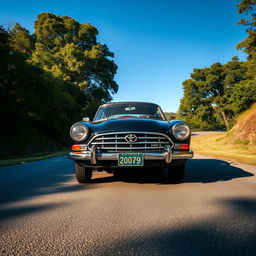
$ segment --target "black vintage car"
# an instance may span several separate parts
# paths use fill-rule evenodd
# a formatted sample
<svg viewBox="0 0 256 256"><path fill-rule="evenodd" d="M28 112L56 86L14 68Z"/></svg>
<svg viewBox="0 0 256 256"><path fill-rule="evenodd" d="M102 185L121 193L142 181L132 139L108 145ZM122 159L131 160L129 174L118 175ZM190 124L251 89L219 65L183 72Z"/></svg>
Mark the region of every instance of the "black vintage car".
<svg viewBox="0 0 256 256"><path fill-rule="evenodd" d="M183 121L175 120L167 121L161 109L158 105L152 103L136 102L121 102L117 103L111 103L100 106L92 122L88 118L84 118L83 121L75 123L70 130L70 135L73 141L72 151L68 154L69 158L75 161L75 169L77 181L81 183L91 182L93 168L100 171L105 170L109 172L120 173L121 168L136 168L149 167L158 167L167 168L168 172L167 178L171 181L177 182L181 182L184 176L186 160L193 157L193 152L189 149L191 132L189 126Z"/></svg>

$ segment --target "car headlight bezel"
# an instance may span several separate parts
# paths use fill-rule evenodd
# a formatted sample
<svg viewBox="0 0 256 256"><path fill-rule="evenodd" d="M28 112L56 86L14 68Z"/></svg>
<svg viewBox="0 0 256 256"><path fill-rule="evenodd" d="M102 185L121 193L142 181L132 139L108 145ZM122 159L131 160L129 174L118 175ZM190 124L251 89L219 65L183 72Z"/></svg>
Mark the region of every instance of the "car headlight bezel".
<svg viewBox="0 0 256 256"><path fill-rule="evenodd" d="M188 125L184 122L179 122L177 123L171 128L173 136L178 140L182 141L186 140L190 137L191 133L191 131Z"/></svg>
<svg viewBox="0 0 256 256"><path fill-rule="evenodd" d="M73 140L77 142L80 142L86 139L89 135L89 129L86 125L79 123L75 123L70 129L70 135Z"/></svg>

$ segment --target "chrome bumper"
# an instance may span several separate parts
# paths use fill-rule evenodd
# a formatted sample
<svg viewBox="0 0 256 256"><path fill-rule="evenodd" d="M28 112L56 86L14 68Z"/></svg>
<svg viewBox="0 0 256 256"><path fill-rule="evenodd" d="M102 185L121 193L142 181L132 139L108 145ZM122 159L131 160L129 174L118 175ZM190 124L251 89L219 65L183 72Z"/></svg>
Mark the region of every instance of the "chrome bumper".
<svg viewBox="0 0 256 256"><path fill-rule="evenodd" d="M74 160L89 161L93 164L97 164L98 159L99 160L118 160L118 153L96 153L95 150L91 150L93 151L82 151L78 153L79 152L70 152L68 155L69 159ZM162 160L166 162L164 163L169 163L173 160L185 159L189 159L193 157L194 154L193 151L178 151L172 152L169 148L166 152L160 153L143 153L144 157L144 160Z"/></svg>

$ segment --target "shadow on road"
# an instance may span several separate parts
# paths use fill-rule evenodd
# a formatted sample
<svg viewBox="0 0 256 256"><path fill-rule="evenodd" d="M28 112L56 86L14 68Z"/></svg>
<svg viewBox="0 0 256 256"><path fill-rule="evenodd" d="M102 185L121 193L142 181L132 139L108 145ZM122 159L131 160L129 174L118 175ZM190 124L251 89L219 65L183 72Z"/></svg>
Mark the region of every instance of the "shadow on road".
<svg viewBox="0 0 256 256"><path fill-rule="evenodd" d="M253 176L253 174L243 170L243 169L233 166L232 166L227 162L222 160L212 159L191 159L186 164L186 172L185 176L184 183L195 182L202 183L206 183L231 180L237 178L243 178ZM162 177L160 168L154 168L150 169L124 169L122 172L122 176L120 180L125 182L146 183L168 184Z"/></svg>
<svg viewBox="0 0 256 256"><path fill-rule="evenodd" d="M5 209L1 209L0 212L0 223L6 219L10 219L26 215L33 214L47 210L57 208L61 206L61 204L44 204L40 205L27 206L17 207L10 207Z"/></svg>
<svg viewBox="0 0 256 256"><path fill-rule="evenodd" d="M224 255L241 256L243 255L252 256L256 255L255 239L256 235L256 225L251 216L255 216L256 206L256 200L249 198L240 198L236 199L221 200L213 203L223 206L223 212L214 217L201 219L195 222L188 220L181 222L181 225L175 228L166 226L156 230L141 230L141 234L135 234L129 238L124 238L116 243L110 243L106 246L105 251L102 251L100 255L116 255L116 251L120 255L154 255L163 256L170 255L174 256L178 255L195 256L209 256Z"/></svg>
<svg viewBox="0 0 256 256"><path fill-rule="evenodd" d="M222 160L212 159L192 159L187 162L186 167L186 174L184 182L200 182L204 183L221 181L225 181L237 178L243 178L253 176L253 174L242 169L231 165L227 162Z"/></svg>
<svg viewBox="0 0 256 256"><path fill-rule="evenodd" d="M58 193L69 193L74 191L83 190L91 188L91 185L81 186L75 181L74 175L74 169L73 162L66 159L66 157L59 157L50 159L27 163L23 165L22 164L5 167L0 168L0 206L2 204L19 201L37 196ZM71 183L72 179L74 182Z"/></svg>
<svg viewBox="0 0 256 256"><path fill-rule="evenodd" d="M13 202L41 195L46 195L48 194L70 192L95 188L95 185L101 183L108 183L117 181L114 177L106 177L96 176L90 184L86 184L80 185L75 181L72 161L68 161L65 157L61 157L51 159L28 163L25 165L17 165L6 168L1 168L0 177L0 204ZM230 165L228 162L214 159L192 159L187 162L184 182L193 182L204 183L221 181L225 181L237 178L244 178L254 175L241 169ZM133 168L131 169L123 169L121 178L119 180L125 182L144 183L167 184L163 180L161 173L161 169L157 168L147 169L139 169Z"/></svg>

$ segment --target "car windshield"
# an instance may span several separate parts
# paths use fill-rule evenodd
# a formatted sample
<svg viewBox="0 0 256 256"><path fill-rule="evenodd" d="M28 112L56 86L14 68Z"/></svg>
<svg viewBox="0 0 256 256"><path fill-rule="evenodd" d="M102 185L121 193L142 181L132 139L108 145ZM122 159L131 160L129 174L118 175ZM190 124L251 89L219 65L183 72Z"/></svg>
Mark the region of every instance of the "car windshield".
<svg viewBox="0 0 256 256"><path fill-rule="evenodd" d="M98 121L104 119L123 118L127 117L127 118L131 117L136 118L153 118L157 119L166 120L166 119L160 107L156 105L153 104L131 103L124 104L126 103L122 104L118 104L108 105L100 107L100 108L96 114L94 121Z"/></svg>

